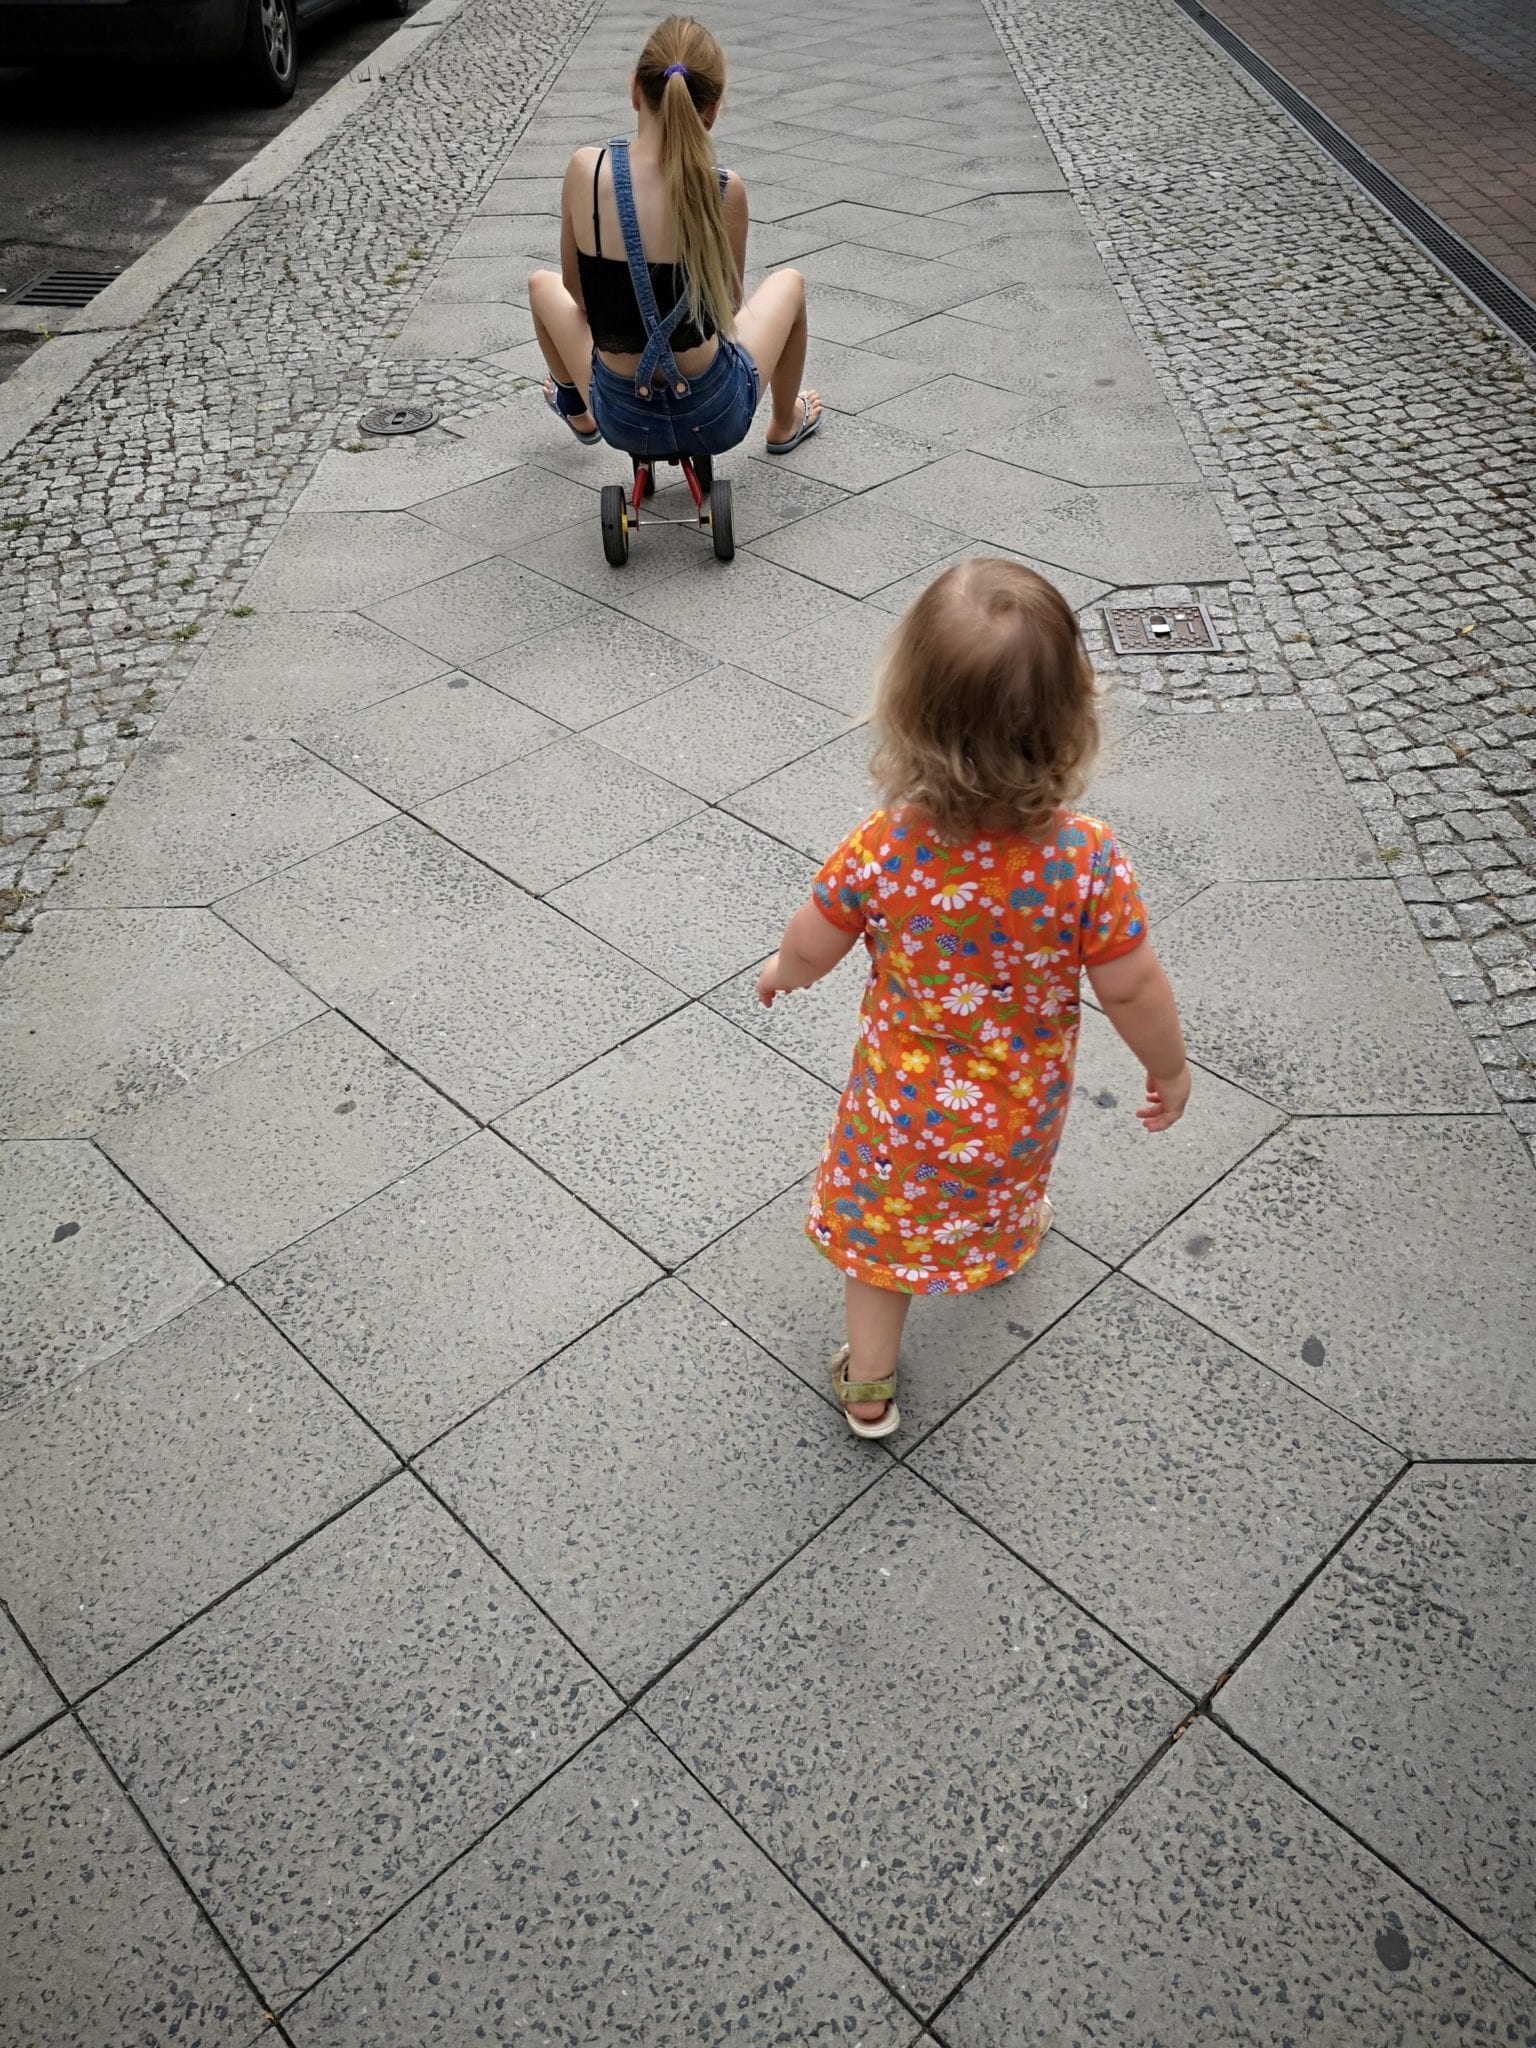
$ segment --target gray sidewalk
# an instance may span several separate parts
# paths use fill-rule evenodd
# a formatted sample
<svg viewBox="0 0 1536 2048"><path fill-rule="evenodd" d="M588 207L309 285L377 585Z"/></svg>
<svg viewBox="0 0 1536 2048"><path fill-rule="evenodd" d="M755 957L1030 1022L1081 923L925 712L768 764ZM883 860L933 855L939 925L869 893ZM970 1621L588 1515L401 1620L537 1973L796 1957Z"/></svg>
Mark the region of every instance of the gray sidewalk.
<svg viewBox="0 0 1536 2048"><path fill-rule="evenodd" d="M741 552L726 569L695 534L643 524L622 573L602 561L596 493L625 463L574 444L541 404L522 284L552 253L559 172L571 147L623 126L623 82L651 16L601 7L470 215L444 202L413 264L431 281L388 332L316 352L291 435L228 529L220 620L0 978L0 1311L0 2041L31 2044L454 2048L474 2042L1259 2043L1535 2041L1536 1180L1529 1151L1524 660L1509 503L1477 499L1480 436L1527 434L1532 376L1160 0L1045 0L1022 21L969 0L712 12L733 65L720 151L749 184L753 263L805 271L826 429L790 458L731 457ZM1046 1248L1017 1282L914 1311L892 1449L853 1443L824 1390L840 1286L800 1236L804 1188L847 1065L858 971L762 1014L751 979L823 855L868 804L860 712L891 620L944 562L1016 548L1079 604L1115 699L1093 796L1136 860L1201 1072L1186 1123L1155 1141L1134 1126L1134 1065L1090 1011ZM1418 390L1294 318L1348 267L1419 348ZM1107 651L1100 603L1201 597L1225 651L1134 663ZM458 162L455 104L476 91L475 0L411 67L425 147ZM187 345L221 278L274 276L281 191L167 314ZM1464 426L1431 534L1398 435L1428 391L1441 438ZM442 405L447 424L382 447L355 440L360 388ZM1281 253L1219 231L1236 192L1318 282L1263 310ZM303 184L316 217L359 188L346 134ZM106 392L67 417L40 460L111 431ZM1446 716L1408 700L1415 647Z"/></svg>

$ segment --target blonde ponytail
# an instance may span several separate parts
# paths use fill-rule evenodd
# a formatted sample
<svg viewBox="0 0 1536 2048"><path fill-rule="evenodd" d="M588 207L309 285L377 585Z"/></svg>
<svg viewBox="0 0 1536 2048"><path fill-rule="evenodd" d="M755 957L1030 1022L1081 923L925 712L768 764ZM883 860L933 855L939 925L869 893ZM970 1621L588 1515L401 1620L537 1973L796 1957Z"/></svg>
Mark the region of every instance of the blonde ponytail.
<svg viewBox="0 0 1536 2048"><path fill-rule="evenodd" d="M732 335L738 284L735 259L725 222L713 143L701 113L721 99L725 82L725 60L716 39L692 18L671 16L658 27L643 50L636 75L646 102L659 117L661 169L677 242L677 259L684 276L689 320L698 329L709 323L721 336Z"/></svg>

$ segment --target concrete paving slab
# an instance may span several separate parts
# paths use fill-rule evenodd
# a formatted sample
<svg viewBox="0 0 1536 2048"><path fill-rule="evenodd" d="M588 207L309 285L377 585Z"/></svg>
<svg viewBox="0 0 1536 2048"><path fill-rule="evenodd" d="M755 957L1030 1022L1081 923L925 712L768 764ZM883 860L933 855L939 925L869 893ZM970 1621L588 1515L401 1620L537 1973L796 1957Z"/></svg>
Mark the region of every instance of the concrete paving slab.
<svg viewBox="0 0 1536 2048"><path fill-rule="evenodd" d="M490 213L506 207L521 213L541 211L558 216L562 191L562 177L527 177L511 176L498 179L492 186L484 209ZM455 254L469 254L470 237L468 232L455 247Z"/></svg>
<svg viewBox="0 0 1536 2048"><path fill-rule="evenodd" d="M675 1267L778 1193L813 1162L836 1104L833 1092L708 1011L690 1006L503 1119L496 1128L666 1267Z"/></svg>
<svg viewBox="0 0 1536 2048"><path fill-rule="evenodd" d="M1130 1274L1396 1446L1419 1458L1536 1456L1536 1178L1514 1132L1499 1118L1413 1118L1294 1124L1278 1134L1129 1264ZM1505 1256L1489 1261L1486 1248L1497 1242Z"/></svg>
<svg viewBox="0 0 1536 2048"><path fill-rule="evenodd" d="M297 2007L287 2022L298 2048L419 2048L444 2011L470 2033L599 2039L612 2022L616 1984L638 2017L644 2046L683 2039L702 2013L722 2005L742 2042L857 2040L867 2048L909 2048L913 2022L753 1844L707 1800L660 1743L631 1718L602 1736ZM547 1883L551 1869L563 1873L557 1894Z"/></svg>
<svg viewBox="0 0 1536 2048"><path fill-rule="evenodd" d="M868 974L867 960L862 948L855 948L833 972L811 988L780 997L766 1010L757 998L756 985L761 962L754 963L741 973L703 998L709 1008L838 1090L840 1094L848 1079L859 1028L859 1007Z"/></svg>
<svg viewBox="0 0 1536 2048"><path fill-rule="evenodd" d="M591 730L592 739L713 803L819 746L841 731L846 722L838 713L754 676L731 668L716 668Z"/></svg>
<svg viewBox="0 0 1536 2048"><path fill-rule="evenodd" d="M1536 1885L1530 1851L1530 1816L1536 1783L1536 1581L1536 1476L1528 1466L1464 1466L1412 1469L1217 1698L1219 1717L1443 1906L1527 1974L1536 1958Z"/></svg>
<svg viewBox="0 0 1536 2048"><path fill-rule="evenodd" d="M30 1734L62 1711L62 1702L15 1628L6 1617L0 1614L0 1754L18 1745Z"/></svg>
<svg viewBox="0 0 1536 2048"><path fill-rule="evenodd" d="M501 557L451 574L373 606L369 617L440 657L445 664L463 666L555 626L574 614L579 607L572 592Z"/></svg>
<svg viewBox="0 0 1536 2048"><path fill-rule="evenodd" d="M1035 224L998 228L996 221L961 220L952 212L928 218L954 235L967 238L950 253L969 270L984 270L995 284L1092 285L1107 275L1093 234L1082 222L1073 206L1069 215L1059 212L1059 204L1051 219ZM949 254L941 254L939 260L950 260Z"/></svg>
<svg viewBox="0 0 1536 2048"><path fill-rule="evenodd" d="M868 761L873 734L865 725L847 733L775 773L736 792L725 807L761 831L803 853L820 866L853 827L876 808L879 799L869 778Z"/></svg>
<svg viewBox="0 0 1536 2048"><path fill-rule="evenodd" d="M508 305L527 308L530 265L525 257L448 260L441 265L424 295L424 303L439 305Z"/></svg>
<svg viewBox="0 0 1536 2048"><path fill-rule="evenodd" d="M1108 593L1110 586L1104 582L1065 568L995 547L976 543L872 594L868 603L893 615L903 614L936 576L957 563L978 557L987 557L1022 563L1042 575L1060 591L1070 605L1079 612Z"/></svg>
<svg viewBox="0 0 1536 2048"><path fill-rule="evenodd" d="M914 1454L914 1469L1195 1697L1211 1689L1403 1466L1400 1456L1118 1274L1107 1280L952 1418Z"/></svg>
<svg viewBox="0 0 1536 2048"><path fill-rule="evenodd" d="M658 585L649 578L629 582L616 577L608 601L621 610L711 653L715 659L735 665L770 639L780 637L842 609L849 600L822 585L783 569L747 552L727 566L712 561L693 565ZM729 577L729 608L724 603L723 577Z"/></svg>
<svg viewBox="0 0 1536 2048"><path fill-rule="evenodd" d="M873 424L890 427L936 447L975 445L1001 454L1010 428L1035 412L1036 401L963 376L949 374L869 409L864 417Z"/></svg>
<svg viewBox="0 0 1536 2048"><path fill-rule="evenodd" d="M822 284L808 301L807 316L810 334L816 338L854 346L905 326L914 316L913 309L901 301L862 291Z"/></svg>
<svg viewBox="0 0 1536 2048"><path fill-rule="evenodd" d="M598 512L591 489L526 464L416 505L416 516L489 550L507 551L522 542L547 535L551 529L583 520L590 522Z"/></svg>
<svg viewBox="0 0 1536 2048"><path fill-rule="evenodd" d="M1069 326L1079 335L1085 348L1096 362L1103 353L1119 354L1126 349L1129 330L1121 300L1106 273L1046 281L1032 276L1027 282L1007 284L953 307L954 318L1011 333L1024 329L1048 343L1058 341Z"/></svg>
<svg viewBox="0 0 1536 2048"><path fill-rule="evenodd" d="M753 552L856 597L863 597L952 553L965 535L922 518L854 500L800 521L756 541Z"/></svg>
<svg viewBox="0 0 1536 2048"><path fill-rule="evenodd" d="M893 628L881 611L862 606L848 606L824 619L764 643L744 658L740 665L774 683L828 705L852 717L862 717L871 703L875 674Z"/></svg>
<svg viewBox="0 0 1536 2048"><path fill-rule="evenodd" d="M698 799L583 736L551 745L421 807L425 823L525 889L541 895L632 849L698 812Z"/></svg>
<svg viewBox="0 0 1536 2048"><path fill-rule="evenodd" d="M405 512L336 512L293 514L245 587L242 600L259 609L310 611L360 609L460 569L491 551L448 535Z"/></svg>
<svg viewBox="0 0 1536 2048"><path fill-rule="evenodd" d="M660 1275L652 1262L495 1135L487 1131L471 1137L246 1275L242 1286L338 1389L404 1454L413 1454L557 1352Z"/></svg>
<svg viewBox="0 0 1536 2048"><path fill-rule="evenodd" d="M875 295L907 306L928 315L986 295L991 286L985 272L969 270L956 263L939 263L927 257L862 246L856 232L849 239L806 255L797 265L807 281L812 299L826 286ZM878 225L891 225L890 216L870 208Z"/></svg>
<svg viewBox="0 0 1536 2048"><path fill-rule="evenodd" d="M915 1301L904 1335L899 1400L903 1426L889 1442L901 1455L907 1452L1105 1277L1105 1266L1054 1232L1022 1274L1007 1282L956 1298ZM681 1277L829 1401L828 1364L843 1339L842 1275L804 1236L807 1188L799 1182L688 1264Z"/></svg>
<svg viewBox="0 0 1536 2048"><path fill-rule="evenodd" d="M1169 408L1136 400L1122 405L1109 401L1080 399L1065 407L1009 426L998 435L972 430L967 445L1039 473L1083 485L1200 483L1202 474Z"/></svg>
<svg viewBox="0 0 1536 2048"><path fill-rule="evenodd" d="M954 1989L1046 1875L1128 1783L1181 1718L1182 1698L910 1474L893 1472L732 1617L641 1702L642 1716L903 1997L928 2014ZM879 1771L852 1773L850 1758L878 1756ZM980 1637L973 1621L978 1610L994 1617Z"/></svg>
<svg viewBox="0 0 1536 2048"><path fill-rule="evenodd" d="M307 1233L453 1143L472 1127L469 1120L343 1019L328 1014L136 1115L113 1117L98 1136L102 1148L221 1272L232 1276Z"/></svg>
<svg viewBox="0 0 1536 2048"><path fill-rule="evenodd" d="M671 1281L649 1291L501 1397L428 1453L420 1468L427 1481L620 1692L632 1697L849 1503L873 1477L868 1453L807 1389L687 1289ZM729 1420L745 1403L759 1422L750 1451Z"/></svg>
<svg viewBox="0 0 1536 2048"><path fill-rule="evenodd" d="M1143 716L1119 699L1110 704L1105 748L1081 807L1112 822L1117 838L1131 859L1154 920L1166 917L1213 882L1276 882L1380 877L1381 865L1374 841L1317 725L1306 712L1193 719Z"/></svg>
<svg viewBox="0 0 1536 2048"><path fill-rule="evenodd" d="M916 435L872 422L867 416L852 417L828 413L818 434L783 456L762 458L845 491L860 492L925 466L933 460L932 446ZM806 373L813 378L816 364ZM817 343L812 343L813 357L817 352Z"/></svg>
<svg viewBox="0 0 1536 2048"><path fill-rule="evenodd" d="M463 672L455 671L371 706L307 727L298 737L311 752L393 804L413 807L563 736L565 729Z"/></svg>
<svg viewBox="0 0 1536 2048"><path fill-rule="evenodd" d="M486 480L510 467L508 461L438 427L419 434L386 438L362 437L360 448L332 449L323 456L314 475L295 503L295 513L350 512L404 512L413 506Z"/></svg>
<svg viewBox="0 0 1536 2048"><path fill-rule="evenodd" d="M807 385L820 391L826 405L842 415L856 415L885 400L933 380L943 372L933 364L901 361L821 337L812 337L809 346L806 377ZM830 436L834 423L830 419L825 432ZM787 462L792 458L773 458Z"/></svg>
<svg viewBox="0 0 1536 2048"><path fill-rule="evenodd" d="M287 740L266 738L193 741L149 739L141 747L88 841L51 899L58 908L96 909L204 906L393 815L391 806Z"/></svg>
<svg viewBox="0 0 1536 2048"><path fill-rule="evenodd" d="M0 1410L8 1409L87 1370L218 1288L217 1278L151 1204L88 1143L31 1143L0 1145L0 1318L14 1347L0 1372Z"/></svg>
<svg viewBox="0 0 1536 2048"><path fill-rule="evenodd" d="M1212 501L1202 487L1186 485L1128 486L1096 490L1059 481L967 452L951 455L917 473L880 486L870 503L897 508L1004 547L1026 535L1036 556L1110 584L1221 581L1242 575L1241 564Z"/></svg>
<svg viewBox="0 0 1536 2048"><path fill-rule="evenodd" d="M594 498L589 513L567 525L518 541L508 550L519 563L569 590L611 606L621 605L623 593L638 581L654 587L685 571L715 565L709 535L694 522L686 527L651 519L631 528L629 565L618 569L608 563L602 549L600 519ZM604 458L571 442L572 452L595 483L633 484L629 463ZM541 465L547 458L542 452L534 460Z"/></svg>
<svg viewBox="0 0 1536 2048"><path fill-rule="evenodd" d="M693 996L700 995L773 949L789 916L806 900L816 870L813 863L720 811L704 811L553 892L549 900L565 914Z"/></svg>
<svg viewBox="0 0 1536 2048"><path fill-rule="evenodd" d="M0 1127L11 1137L43 1138L87 1135L111 1112L143 1106L319 1014L323 1005L208 911L60 911L39 917L30 939L0 970Z"/></svg>
<svg viewBox="0 0 1536 2048"><path fill-rule="evenodd" d="M1113 319L1102 321L1094 346L1074 347L1080 323L1070 315L1039 331L1031 326L993 328L973 321L959 324L952 312L913 321L905 327L880 334L870 345L872 351L894 359L928 365L935 374L959 373L1016 392L1034 401L1042 410L1082 397L1090 400L1099 392L1112 392L1125 401L1159 402L1163 395L1133 336Z"/></svg>
<svg viewBox="0 0 1536 2048"><path fill-rule="evenodd" d="M224 1290L52 1395L30 1402L10 1419L0 1473L0 1592L71 1698L96 1685L390 1474L397 1461L313 1370L234 1290Z"/></svg>
<svg viewBox="0 0 1536 2048"><path fill-rule="evenodd" d="M1530 1987L1312 1806L1222 1734L1201 1722L1188 1731L1033 1912L1021 1921L942 2016L943 2039L954 2048L1039 2048L1058 2039L1063 2012L1110 2038L1224 2048L1235 2042L1276 2043L1292 2034L1298 2009L1307 2013L1307 2039L1322 2048L1346 2048L1361 2040L1522 2039L1534 2022Z"/></svg>
<svg viewBox="0 0 1536 2048"><path fill-rule="evenodd" d="M928 239L934 246L905 251L901 240L912 231L914 222L925 228L930 216L914 216L888 207L837 200L776 223L779 233L802 239L802 254L850 245L892 247L914 256L935 257L944 249L958 249L979 236L961 225L936 226ZM824 143L812 135L807 136L801 150L837 148L839 138L826 131ZM833 276L825 282L869 284L867 273L856 280ZM754 256L758 252L755 223L751 243ZM881 239L891 234L898 238L894 244Z"/></svg>
<svg viewBox="0 0 1536 2048"><path fill-rule="evenodd" d="M23 1746L0 1769L0 2031L10 2043L52 2043L66 2038L80 2048L110 2048L171 2033L209 2048L249 2048L265 2029L265 2016L218 1938L199 1913L154 1839L79 1729L64 1722Z"/></svg>
<svg viewBox="0 0 1536 2048"><path fill-rule="evenodd" d="M692 679L715 665L704 652L595 603L564 624L475 663L475 673L494 687L538 711L573 728L586 728Z"/></svg>
<svg viewBox="0 0 1536 2048"><path fill-rule="evenodd" d="M84 1720L269 2003L294 1997L595 1733L618 1703L552 1627L411 1477L390 1483L95 1695ZM281 1691L268 1682L274 1653L286 1669ZM251 1745L251 1714L259 1712L268 1740Z"/></svg>
<svg viewBox="0 0 1536 2048"><path fill-rule="evenodd" d="M288 737L315 718L378 701L444 670L444 662L370 622L347 613L276 613L220 622L199 659L154 729L158 739L185 741L270 736Z"/></svg>
<svg viewBox="0 0 1536 2048"><path fill-rule="evenodd" d="M1493 1107L1493 1094L1394 885L1384 880L1316 883L1216 884L1159 923L1157 946L1178 995L1191 1057L1293 1114L1479 1111Z"/></svg>
<svg viewBox="0 0 1536 2048"><path fill-rule="evenodd" d="M1060 1228L1072 1239L1111 1264L1121 1264L1224 1176L1285 1120L1281 1111L1204 1070L1196 1070L1189 1107L1179 1124L1167 1132L1146 1133L1134 1117L1146 1094L1145 1071L1099 1011L1084 1005L1070 1112L1049 1185Z"/></svg>
<svg viewBox="0 0 1536 2048"><path fill-rule="evenodd" d="M503 1113L680 1007L677 987L509 885L499 909L471 929L434 943L387 978L346 998L346 1012L362 1029L483 1123Z"/></svg>
<svg viewBox="0 0 1536 2048"><path fill-rule="evenodd" d="M477 213L453 247L449 262L457 266L473 262L503 262L520 264L525 272L537 265L554 266L558 261L560 228L558 207L547 210L532 206L516 180L492 185L488 190Z"/></svg>
<svg viewBox="0 0 1536 2048"><path fill-rule="evenodd" d="M512 894L502 879L412 819L395 818L222 903L219 915L332 1003L375 986L443 942L467 936L495 916Z"/></svg>

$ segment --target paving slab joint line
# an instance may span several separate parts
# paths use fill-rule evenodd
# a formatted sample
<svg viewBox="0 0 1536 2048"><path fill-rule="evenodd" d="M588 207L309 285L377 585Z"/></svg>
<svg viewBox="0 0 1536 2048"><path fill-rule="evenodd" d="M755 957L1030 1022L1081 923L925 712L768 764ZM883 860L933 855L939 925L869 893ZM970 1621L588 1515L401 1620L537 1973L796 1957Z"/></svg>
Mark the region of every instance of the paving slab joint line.
<svg viewBox="0 0 1536 2048"><path fill-rule="evenodd" d="M1367 1837L1357 1827L1255 1746L1252 1740L1227 1721L1214 1704L1202 1710L1202 1716L1266 1770L1364 1851L1366 1855L1389 1871L1487 1953L1536 1990L1536 1972L1499 1948L1496 1944Z"/></svg>
<svg viewBox="0 0 1536 2048"><path fill-rule="evenodd" d="M67 1717L158 1851L192 1906L195 1917L205 1925L217 1945L225 1954L238 1978L246 1987L254 2004L271 2030L290 2048L294 2045L279 2020L188 1879L144 1808L135 1797L92 1732L75 1709L70 1708Z"/></svg>

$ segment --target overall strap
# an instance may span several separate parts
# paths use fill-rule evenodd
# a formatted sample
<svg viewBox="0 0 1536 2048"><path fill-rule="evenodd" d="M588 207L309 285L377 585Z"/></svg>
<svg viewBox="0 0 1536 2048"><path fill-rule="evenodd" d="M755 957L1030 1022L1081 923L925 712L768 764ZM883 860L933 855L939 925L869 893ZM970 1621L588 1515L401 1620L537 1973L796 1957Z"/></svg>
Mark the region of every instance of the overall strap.
<svg viewBox="0 0 1536 2048"><path fill-rule="evenodd" d="M636 394L642 398L649 398L651 384L658 371L669 381L676 396L686 396L689 388L671 353L670 338L686 312L686 297L680 299L664 319L660 313L641 239L631 183L628 140L616 137L608 146L617 209L634 296L648 337L636 375Z"/></svg>

